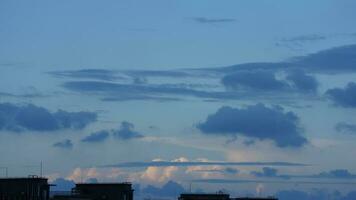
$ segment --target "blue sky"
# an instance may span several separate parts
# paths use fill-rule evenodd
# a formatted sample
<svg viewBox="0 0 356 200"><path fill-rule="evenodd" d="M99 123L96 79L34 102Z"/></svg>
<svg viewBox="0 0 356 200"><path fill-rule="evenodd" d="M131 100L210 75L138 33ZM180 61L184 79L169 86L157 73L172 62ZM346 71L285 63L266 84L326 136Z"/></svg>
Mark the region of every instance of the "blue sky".
<svg viewBox="0 0 356 200"><path fill-rule="evenodd" d="M354 159L356 135L356 122L354 118L356 105L356 29L354 25L356 2L349 0L284 1L280 0L188 1L100 1L76 0L49 1L37 0L31 1L5 0L0 2L0 121L0 166L9 167L10 176L25 176L38 173L38 163L45 162L45 174L53 180L60 178L76 181L96 179L100 181L127 181L160 187L170 181L174 181L187 189L192 181L197 190L214 191L224 188L232 193L257 195L256 190L269 194L288 191L301 181L310 182L296 188L304 193L316 188L326 192L339 191L344 195L352 191L356 170ZM122 167L129 162L140 162L134 168ZM170 163L163 166L155 166L152 160ZM233 190L237 183L241 189L237 191ZM241 183L235 180L246 180Z"/></svg>

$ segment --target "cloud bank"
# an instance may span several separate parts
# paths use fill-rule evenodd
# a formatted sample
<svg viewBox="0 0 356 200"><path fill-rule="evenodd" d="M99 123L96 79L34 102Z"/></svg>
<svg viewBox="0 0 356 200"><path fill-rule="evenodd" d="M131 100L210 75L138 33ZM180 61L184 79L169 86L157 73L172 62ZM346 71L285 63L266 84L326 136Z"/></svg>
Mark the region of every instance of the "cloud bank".
<svg viewBox="0 0 356 200"><path fill-rule="evenodd" d="M302 130L298 124L299 118L292 112L284 112L283 108L276 106L271 108L267 107L263 104L257 104L243 108L234 108L227 106L221 107L216 113L209 115L205 122L198 124L197 127L202 133L213 135L229 135L236 136L240 135L261 140L271 140L275 142L278 147L300 147L307 143L307 139L302 134Z"/></svg>
<svg viewBox="0 0 356 200"><path fill-rule="evenodd" d="M10 103L0 103L0 130L15 131L13 132L32 131L44 132L53 131L68 129L79 130L84 128L88 125L96 121L97 121L97 114L93 112L70 112L62 110L59 110L55 112L51 112L45 108L36 106L32 104L22 105L18 105Z"/></svg>

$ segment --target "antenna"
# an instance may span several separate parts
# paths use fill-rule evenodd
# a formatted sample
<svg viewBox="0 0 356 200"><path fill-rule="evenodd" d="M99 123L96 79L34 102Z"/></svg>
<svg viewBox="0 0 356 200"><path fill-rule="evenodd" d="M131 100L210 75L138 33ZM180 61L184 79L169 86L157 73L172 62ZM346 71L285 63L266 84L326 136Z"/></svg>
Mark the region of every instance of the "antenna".
<svg viewBox="0 0 356 200"><path fill-rule="evenodd" d="M40 177L44 176L43 175L43 162L41 160L40 165Z"/></svg>

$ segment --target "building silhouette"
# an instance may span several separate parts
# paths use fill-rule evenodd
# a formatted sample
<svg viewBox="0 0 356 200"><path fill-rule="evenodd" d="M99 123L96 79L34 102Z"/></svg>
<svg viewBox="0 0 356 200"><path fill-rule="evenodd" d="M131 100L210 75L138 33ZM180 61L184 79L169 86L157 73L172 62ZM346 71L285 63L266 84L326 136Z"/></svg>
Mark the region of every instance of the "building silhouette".
<svg viewBox="0 0 356 200"><path fill-rule="evenodd" d="M26 178L0 178L0 200L48 200L49 198L50 186L47 179L36 176L30 176Z"/></svg>
<svg viewBox="0 0 356 200"><path fill-rule="evenodd" d="M30 176L26 178L0 178L0 200L71 200L133 200L133 191L131 183L77 183L70 193L65 195L56 195L50 198L50 185L47 178L35 176ZM229 194L220 193L212 194L181 194L178 200L279 200L273 197L269 198L230 198Z"/></svg>
<svg viewBox="0 0 356 200"><path fill-rule="evenodd" d="M131 183L79 183L81 184L76 184L75 188L73 188L71 194L69 195L57 195L53 197L53 200L89 200L133 200L133 191Z"/></svg>
<svg viewBox="0 0 356 200"><path fill-rule="evenodd" d="M271 197L264 198L254 197L246 197L230 198L230 194L218 193L216 194L181 194L178 200L278 200L277 198Z"/></svg>

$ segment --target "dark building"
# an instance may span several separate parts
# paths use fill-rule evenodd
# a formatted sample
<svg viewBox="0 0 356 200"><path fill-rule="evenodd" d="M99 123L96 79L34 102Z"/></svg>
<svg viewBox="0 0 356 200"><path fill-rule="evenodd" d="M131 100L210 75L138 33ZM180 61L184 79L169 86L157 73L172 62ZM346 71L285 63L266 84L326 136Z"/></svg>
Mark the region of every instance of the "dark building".
<svg viewBox="0 0 356 200"><path fill-rule="evenodd" d="M217 193L219 194L181 194L178 200L230 200L230 198L229 194L223 194Z"/></svg>
<svg viewBox="0 0 356 200"><path fill-rule="evenodd" d="M230 198L229 194L224 194L218 193L216 194L181 194L178 200L278 200L278 199L271 197L266 198L250 197L244 197L234 198Z"/></svg>
<svg viewBox="0 0 356 200"><path fill-rule="evenodd" d="M277 198L273 197L269 197L265 198L261 197L242 197L240 198L233 198L230 200L278 200Z"/></svg>
<svg viewBox="0 0 356 200"><path fill-rule="evenodd" d="M48 183L48 179L35 176L30 176L27 178L0 178L0 200L48 200L49 198L49 189L50 185Z"/></svg>
<svg viewBox="0 0 356 200"><path fill-rule="evenodd" d="M75 188L72 189L72 191L71 195L57 195L52 198L55 200L91 200L133 200L133 190L131 186L131 183L83 183L79 184L76 184Z"/></svg>

